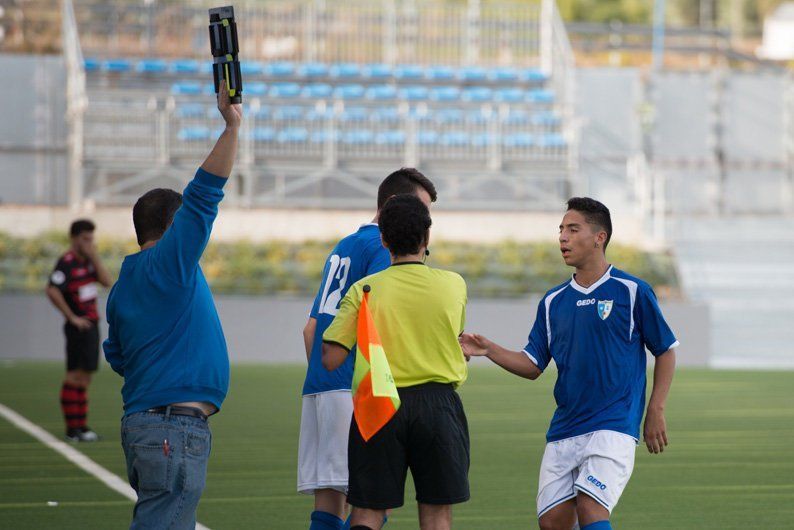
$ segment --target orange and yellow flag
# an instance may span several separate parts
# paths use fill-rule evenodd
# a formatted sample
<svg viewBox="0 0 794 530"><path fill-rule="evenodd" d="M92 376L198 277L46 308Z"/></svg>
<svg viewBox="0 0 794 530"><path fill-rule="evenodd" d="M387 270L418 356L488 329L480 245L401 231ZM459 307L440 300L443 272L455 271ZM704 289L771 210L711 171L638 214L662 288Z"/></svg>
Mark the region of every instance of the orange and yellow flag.
<svg viewBox="0 0 794 530"><path fill-rule="evenodd" d="M357 348L352 385L352 391L355 419L363 439L367 441L379 431L394 415L400 406L400 401L396 386L377 330L368 305L369 289L368 284L364 289L364 293L359 311L357 326Z"/></svg>

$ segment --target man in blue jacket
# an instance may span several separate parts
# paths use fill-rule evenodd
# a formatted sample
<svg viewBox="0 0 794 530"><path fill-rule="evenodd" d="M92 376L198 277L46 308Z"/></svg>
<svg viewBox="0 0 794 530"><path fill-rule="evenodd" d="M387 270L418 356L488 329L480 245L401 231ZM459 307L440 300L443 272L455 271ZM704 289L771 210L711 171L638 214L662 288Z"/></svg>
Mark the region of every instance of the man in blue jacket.
<svg viewBox="0 0 794 530"><path fill-rule="evenodd" d="M221 85L218 107L226 125L215 146L184 191L184 195L165 189L154 189L141 196L133 208L133 220L141 252L125 257L117 282L112 289L107 303L108 338L103 345L106 358L112 368L124 378L123 397L122 441L130 484L138 494L131 528L194 529L198 502L204 489L211 439L207 418L219 410L229 388L229 363L225 339L208 285L199 266L199 260L207 244L223 193L222 189L230 174L235 156L242 113L240 105L231 105L226 87Z"/></svg>

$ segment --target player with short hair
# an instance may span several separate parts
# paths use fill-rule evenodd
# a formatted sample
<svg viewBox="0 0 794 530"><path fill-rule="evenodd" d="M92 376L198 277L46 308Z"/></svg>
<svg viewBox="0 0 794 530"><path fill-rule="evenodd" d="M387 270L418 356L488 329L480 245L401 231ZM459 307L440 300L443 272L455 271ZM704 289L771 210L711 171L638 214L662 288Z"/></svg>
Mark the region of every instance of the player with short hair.
<svg viewBox="0 0 794 530"><path fill-rule="evenodd" d="M80 219L73 222L70 227L71 247L58 261L49 278L46 293L53 305L63 314L65 321L63 328L66 340L66 374L60 391L60 402L66 425L66 440L77 442L89 442L98 440L98 435L87 426L88 404L87 392L91 382L92 374L98 369L99 347L99 336L97 302L97 283L109 288L112 282L110 275L99 257L94 240L95 224L87 219Z"/></svg>
<svg viewBox="0 0 794 530"><path fill-rule="evenodd" d="M544 530L571 530L578 520L582 530L605 530L611 528L609 518L631 476L645 400L647 348L655 358L653 389L645 416L644 439L649 452L660 453L668 443L664 410L675 367L675 348L678 342L663 317L652 289L647 283L615 268L606 261L605 252L612 234L610 212L602 203L589 198L571 198L560 228L559 242L563 260L576 271L570 280L549 290L540 301L528 342L523 351L510 351L480 335L462 334L461 343L467 355L484 355L511 373L530 379L539 377L553 358L559 371L554 391L557 407L547 434L547 443L540 471L537 506L540 528Z"/></svg>
<svg viewBox="0 0 794 530"><path fill-rule="evenodd" d="M355 352L351 353L340 367L330 372L322 366L322 336L336 315L341 301L352 284L364 277L386 269L390 264L390 253L381 245L381 235L377 224L382 207L390 197L400 194L414 194L428 206L438 198L435 188L430 180L415 168L402 168L387 176L379 186L377 197L377 212L372 222L361 226L357 231L341 240L326 259L321 283L303 333L308 366L304 384L299 447L297 491L306 494L314 494L315 501L310 530L324 530L342 528L344 523L346 495L348 486L347 445L352 408L351 387Z"/></svg>
<svg viewBox="0 0 794 530"><path fill-rule="evenodd" d="M468 501L470 495L468 477L470 458L469 434L465 411L456 390L467 378L467 364L457 339L464 329L467 298L466 282L455 272L432 268L424 264L429 243L431 219L427 207L414 196L400 195L389 200L382 209L379 224L383 241L393 259L390 267L355 283L345 297L333 322L323 335L323 365L331 371L346 361L357 340L358 315L366 285L370 287L369 307L391 370L401 403L393 417L373 436L365 442L355 418L350 422L348 447L350 480L348 501L353 507L350 530L379 530L386 511L403 505L407 470L411 471L416 491L420 528L424 530L449 530L452 525L452 505Z"/></svg>

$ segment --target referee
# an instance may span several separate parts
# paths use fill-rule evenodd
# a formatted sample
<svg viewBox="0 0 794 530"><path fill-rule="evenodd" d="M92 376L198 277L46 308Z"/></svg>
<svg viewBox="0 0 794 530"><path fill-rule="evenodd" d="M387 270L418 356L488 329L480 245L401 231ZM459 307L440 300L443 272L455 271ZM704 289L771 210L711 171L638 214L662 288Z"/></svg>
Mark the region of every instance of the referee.
<svg viewBox="0 0 794 530"><path fill-rule="evenodd" d="M333 322L323 335L323 365L331 371L341 365L356 342L357 317L365 283L371 287L369 303L400 396L401 406L393 418L368 443L363 440L355 420L351 421L348 449L349 483L348 501L353 507L351 530L381 529L386 510L403 506L407 469L411 470L416 489L420 528L442 530L451 528L451 505L469 500L468 472L470 452L467 420L456 388L467 379L467 365L457 339L464 327L467 296L465 281L455 273L425 266L431 221L427 207L414 195L398 195L389 200L382 209L379 220L383 244L391 254L392 266L354 284L345 297Z"/></svg>

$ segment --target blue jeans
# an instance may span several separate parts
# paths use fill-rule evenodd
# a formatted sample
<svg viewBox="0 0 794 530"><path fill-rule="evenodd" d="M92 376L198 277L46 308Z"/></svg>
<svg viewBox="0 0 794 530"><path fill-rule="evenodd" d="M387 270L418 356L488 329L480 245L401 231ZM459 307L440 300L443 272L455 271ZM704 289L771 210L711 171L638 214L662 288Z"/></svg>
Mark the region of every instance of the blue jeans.
<svg viewBox="0 0 794 530"><path fill-rule="evenodd" d="M122 445L125 455L129 482L138 495L130 529L194 529L196 522L196 510L205 485L207 464L211 447L211 434L207 421L192 417L141 412L128 415L122 419L121 432Z"/></svg>

